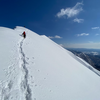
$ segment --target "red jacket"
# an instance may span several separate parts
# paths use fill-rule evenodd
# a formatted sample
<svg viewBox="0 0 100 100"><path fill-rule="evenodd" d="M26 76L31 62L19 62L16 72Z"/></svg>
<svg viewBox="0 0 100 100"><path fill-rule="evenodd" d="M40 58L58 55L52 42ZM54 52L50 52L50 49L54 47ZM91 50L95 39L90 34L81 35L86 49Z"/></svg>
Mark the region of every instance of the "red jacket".
<svg viewBox="0 0 100 100"><path fill-rule="evenodd" d="M25 30L23 33L23 36L25 39L26 35Z"/></svg>
<svg viewBox="0 0 100 100"><path fill-rule="evenodd" d="M26 35L24 30L23 35Z"/></svg>

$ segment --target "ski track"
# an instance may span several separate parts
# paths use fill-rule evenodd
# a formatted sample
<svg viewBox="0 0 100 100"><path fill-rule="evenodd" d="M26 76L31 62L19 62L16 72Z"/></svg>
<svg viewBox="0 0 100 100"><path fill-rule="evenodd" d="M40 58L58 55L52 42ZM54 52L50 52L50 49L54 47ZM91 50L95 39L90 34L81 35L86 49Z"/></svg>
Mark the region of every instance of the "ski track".
<svg viewBox="0 0 100 100"><path fill-rule="evenodd" d="M24 53L23 51L23 47L22 49L24 39L22 39L18 42L18 46L19 60L19 69L20 69L18 73L16 73L17 69L16 71L15 64L12 64L8 66L8 70L4 69L6 70L4 70L7 78L8 79L4 81L0 81L0 100L14 100L12 99L17 100L32 100L32 91L30 87L29 82L28 80L30 76L29 75L29 74L26 64L29 64L27 63L25 58L27 58ZM16 75L18 76L15 76Z"/></svg>
<svg viewBox="0 0 100 100"><path fill-rule="evenodd" d="M20 93L21 91L20 96L21 98L19 99L24 100L32 100L32 93L30 87L30 85L28 83L28 79L29 75L28 74L28 70L26 66L27 63L25 59L26 58L24 52L23 51L23 47L22 49L24 39L23 39L19 41L19 60L21 72L20 81L19 85L20 85L19 89L20 87Z"/></svg>

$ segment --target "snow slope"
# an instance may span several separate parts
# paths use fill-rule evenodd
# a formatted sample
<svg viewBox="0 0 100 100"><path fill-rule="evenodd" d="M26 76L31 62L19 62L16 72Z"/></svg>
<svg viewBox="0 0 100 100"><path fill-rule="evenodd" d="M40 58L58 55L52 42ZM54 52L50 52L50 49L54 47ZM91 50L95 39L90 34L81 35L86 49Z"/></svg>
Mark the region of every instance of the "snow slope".
<svg viewBox="0 0 100 100"><path fill-rule="evenodd" d="M16 27L15 29L11 29L2 27L0 27L0 100L100 100L100 75L98 71L81 59L77 57L70 52L66 50L59 45L54 42L47 37L45 36L41 36L23 27ZM20 36L24 30L28 34L26 35L26 39L22 39L24 38Z"/></svg>

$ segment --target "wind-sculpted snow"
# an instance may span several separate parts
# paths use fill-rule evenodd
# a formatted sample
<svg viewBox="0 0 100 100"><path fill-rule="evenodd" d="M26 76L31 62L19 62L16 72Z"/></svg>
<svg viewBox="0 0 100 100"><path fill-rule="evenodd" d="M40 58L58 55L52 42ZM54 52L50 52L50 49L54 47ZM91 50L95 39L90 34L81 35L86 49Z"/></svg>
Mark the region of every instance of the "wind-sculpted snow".
<svg viewBox="0 0 100 100"><path fill-rule="evenodd" d="M22 96L21 100L32 100L31 95L32 95L30 87L28 83L28 70L26 66L27 63L25 59L25 55L23 51L23 47L22 49L24 39L22 39L19 43L19 53L20 61L21 75L20 85L21 93L21 98Z"/></svg>

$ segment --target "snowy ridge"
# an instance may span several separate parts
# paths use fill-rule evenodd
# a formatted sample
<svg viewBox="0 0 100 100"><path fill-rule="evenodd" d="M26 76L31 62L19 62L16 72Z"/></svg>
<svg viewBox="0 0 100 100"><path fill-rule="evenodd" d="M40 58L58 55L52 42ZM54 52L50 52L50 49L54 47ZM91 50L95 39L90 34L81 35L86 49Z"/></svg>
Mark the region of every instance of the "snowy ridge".
<svg viewBox="0 0 100 100"><path fill-rule="evenodd" d="M22 48L24 39L20 39L22 40L19 42L19 52L20 62L19 60L20 64L21 65L19 65L21 69L21 77L20 84L21 94L20 92L21 96L19 97L23 97L19 100L32 100L31 95L32 95L30 87L28 81L28 70L26 66L27 63L25 59L25 55Z"/></svg>
<svg viewBox="0 0 100 100"><path fill-rule="evenodd" d="M69 52L69 54L79 62L92 71L99 76L100 76L100 71L98 71L98 70L94 68L89 64L85 61L79 57L74 55L72 52Z"/></svg>
<svg viewBox="0 0 100 100"><path fill-rule="evenodd" d="M99 76L100 76L100 71L99 71L96 69L92 67L92 66L82 59L80 57L76 56L79 62L82 63L88 68Z"/></svg>
<svg viewBox="0 0 100 100"><path fill-rule="evenodd" d="M67 50L66 50L59 45L54 42L47 37L45 36L41 36L35 33L30 30L23 27L16 27L14 30L12 29L0 27L0 56L0 100L68 100L100 100L100 76L96 74L98 73L94 68L93 70L91 66L84 61L79 58L78 58L73 54ZM19 35L21 35L24 30L26 33L26 38L24 39Z"/></svg>

